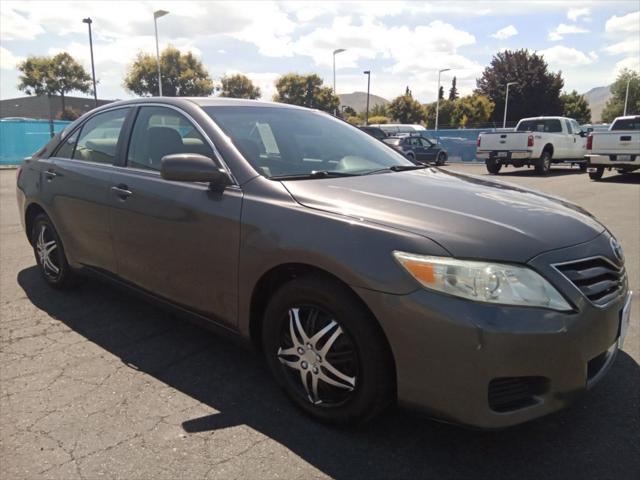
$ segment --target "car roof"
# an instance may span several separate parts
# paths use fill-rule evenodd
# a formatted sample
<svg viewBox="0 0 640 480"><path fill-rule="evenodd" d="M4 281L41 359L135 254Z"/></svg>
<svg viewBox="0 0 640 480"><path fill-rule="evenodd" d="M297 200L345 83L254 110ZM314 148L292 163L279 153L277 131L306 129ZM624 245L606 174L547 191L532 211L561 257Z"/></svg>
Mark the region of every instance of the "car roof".
<svg viewBox="0 0 640 480"><path fill-rule="evenodd" d="M149 103L163 103L178 106L188 104L194 104L202 107L215 106L238 106L274 108L272 107L309 110L308 108L283 103L244 99L240 99L220 97L141 97L132 99L118 101L99 107L100 110L114 108L112 107Z"/></svg>

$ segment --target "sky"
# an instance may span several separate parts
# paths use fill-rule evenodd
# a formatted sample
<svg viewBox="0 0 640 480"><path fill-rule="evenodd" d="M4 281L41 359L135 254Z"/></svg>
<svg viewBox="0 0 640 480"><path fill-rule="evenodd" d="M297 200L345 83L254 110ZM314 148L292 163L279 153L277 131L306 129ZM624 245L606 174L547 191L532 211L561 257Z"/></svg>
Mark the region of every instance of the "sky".
<svg viewBox="0 0 640 480"><path fill-rule="evenodd" d="M279 75L289 72L318 73L328 85L332 85L332 52L340 47L347 50L336 56L336 89L339 94L366 90L365 70L371 70L371 93L390 99L402 93L408 85L416 98L424 103L436 100L438 69L451 68L442 74L442 84L447 91L455 74L460 94L471 93L479 76L495 54L501 50L526 48L543 55L553 71L562 70L566 90L583 93L594 87L611 84L620 68L640 69L640 0L560 1L384 1L355 2L189 1L3 1L0 5L0 99L19 97L17 64L29 55L51 55L66 50L91 71L87 26L81 19L91 16L99 98L122 99L132 97L122 86L124 75L138 52L155 53L153 11L161 9L171 12L158 20L160 49L170 45L197 55L217 82L223 75L242 72L262 89L263 99L270 100L275 90L274 81Z"/></svg>

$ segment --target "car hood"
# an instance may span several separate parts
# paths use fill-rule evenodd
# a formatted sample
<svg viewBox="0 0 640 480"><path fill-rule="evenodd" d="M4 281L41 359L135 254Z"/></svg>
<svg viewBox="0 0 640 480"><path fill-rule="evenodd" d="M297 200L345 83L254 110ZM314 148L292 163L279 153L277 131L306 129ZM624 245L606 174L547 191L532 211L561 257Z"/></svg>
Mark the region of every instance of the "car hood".
<svg viewBox="0 0 640 480"><path fill-rule="evenodd" d="M497 181L435 169L426 169L403 172L392 172L360 176L283 182L295 200L306 207L339 214L370 222L400 229L424 236L438 243L456 257L477 258L516 262L524 262L542 252L574 245L591 240L604 231L604 227L587 212L575 205L560 199Z"/></svg>

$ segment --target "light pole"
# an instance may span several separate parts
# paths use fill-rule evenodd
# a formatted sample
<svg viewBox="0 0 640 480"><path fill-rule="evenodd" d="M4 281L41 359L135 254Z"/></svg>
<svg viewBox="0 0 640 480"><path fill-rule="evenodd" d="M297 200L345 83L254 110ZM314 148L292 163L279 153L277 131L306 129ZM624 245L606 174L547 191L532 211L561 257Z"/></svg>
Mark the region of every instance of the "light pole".
<svg viewBox="0 0 640 480"><path fill-rule="evenodd" d="M95 72L94 59L92 41L92 21L90 17L84 18L82 22L87 24L89 33L90 51L91 63L92 73L93 87L95 107L98 107L97 93Z"/></svg>
<svg viewBox="0 0 640 480"><path fill-rule="evenodd" d="M158 74L159 92L159 96L162 96L161 71L160 58L159 49L158 36L157 19L164 16L170 12L163 10L158 10L154 12L154 17L155 39L156 43L157 65Z"/></svg>
<svg viewBox="0 0 640 480"><path fill-rule="evenodd" d="M627 114L627 105L628 101L629 89L631 79L631 75L627 81L626 90L624 106L624 109L623 116L626 116Z"/></svg>
<svg viewBox="0 0 640 480"><path fill-rule="evenodd" d="M368 125L369 106L370 88L370 74L371 74L370 70L369 70L362 72L368 77L367 84L367 94L366 101L365 122L365 126Z"/></svg>
<svg viewBox="0 0 640 480"><path fill-rule="evenodd" d="M506 85L506 90L505 103L503 121L503 127L501 128L506 128L507 110L508 105L509 87L512 85L516 85L519 83L517 82L508 82Z"/></svg>
<svg viewBox="0 0 640 480"><path fill-rule="evenodd" d="M334 95L337 95L336 88L336 55L345 51L346 51L346 49L338 48L340 49L335 49L333 52L333 91ZM336 116L337 114L337 108L335 112Z"/></svg>
<svg viewBox="0 0 640 480"><path fill-rule="evenodd" d="M444 68L446 69L442 69L438 70L438 76L437 93L436 112L435 127L435 131L439 130L438 129L439 111L440 89L440 85L441 73L451 70L450 68Z"/></svg>

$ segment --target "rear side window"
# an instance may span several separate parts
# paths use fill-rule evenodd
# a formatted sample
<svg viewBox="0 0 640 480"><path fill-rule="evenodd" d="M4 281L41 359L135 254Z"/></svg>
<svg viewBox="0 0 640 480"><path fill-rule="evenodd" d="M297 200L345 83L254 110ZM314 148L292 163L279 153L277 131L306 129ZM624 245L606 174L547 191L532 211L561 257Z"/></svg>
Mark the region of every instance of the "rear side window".
<svg viewBox="0 0 640 480"><path fill-rule="evenodd" d="M69 159L73 158L73 154L75 149L79 133L79 130L76 130L73 134L66 137L61 143L58 147L58 149L54 156Z"/></svg>
<svg viewBox="0 0 640 480"><path fill-rule="evenodd" d="M210 145L185 116L173 109L165 107L141 107L137 116L131 138L127 158L127 164L132 167L159 171L162 157L172 154L187 153L197 153L213 158L214 154Z"/></svg>
<svg viewBox="0 0 640 480"><path fill-rule="evenodd" d="M612 126L611 130L616 130L635 131L640 130L640 117L633 118L616 120Z"/></svg>
<svg viewBox="0 0 640 480"><path fill-rule="evenodd" d="M535 120L528 120L520 122L517 128L517 132L531 132L554 133L562 133L562 128L561 123L559 119L537 119Z"/></svg>
<svg viewBox="0 0 640 480"><path fill-rule="evenodd" d="M80 129L79 137L71 158L81 160L99 163L111 164L114 163L119 137L125 120L130 108L122 108L98 114L89 119Z"/></svg>

